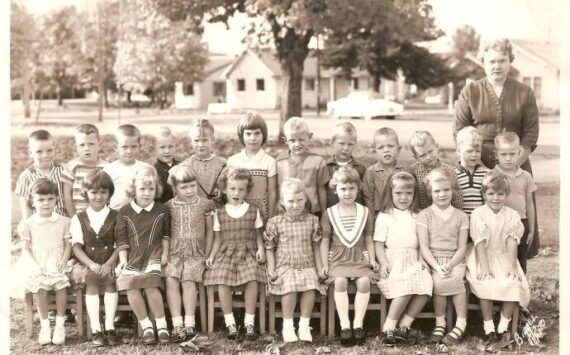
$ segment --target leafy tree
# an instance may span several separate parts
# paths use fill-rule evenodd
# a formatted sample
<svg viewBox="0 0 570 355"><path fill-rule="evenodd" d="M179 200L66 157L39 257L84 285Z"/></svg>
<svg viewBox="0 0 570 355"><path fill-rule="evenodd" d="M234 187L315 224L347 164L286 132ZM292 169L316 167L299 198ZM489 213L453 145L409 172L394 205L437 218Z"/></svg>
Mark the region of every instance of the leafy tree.
<svg viewBox="0 0 570 355"><path fill-rule="evenodd" d="M36 33L38 32L36 22L33 16L26 11L25 7L14 1L11 2L10 41L10 67L11 87L13 92L17 91L24 106L24 114L26 118L31 117L30 98L33 91L33 83L35 70L38 66L38 45Z"/></svg>
<svg viewBox="0 0 570 355"><path fill-rule="evenodd" d="M45 16L41 27L45 37L41 45L42 66L46 74L54 84L56 88L58 103L60 107L63 103L63 91L68 88L73 88L77 83L82 67L77 63L82 63L82 57L80 39L78 34L81 29L81 17L74 6L65 6Z"/></svg>
<svg viewBox="0 0 570 355"><path fill-rule="evenodd" d="M456 31L452 36L454 47L454 53L455 57L459 59L463 59L468 52L477 53L480 43L480 36L472 26L468 25L464 25L463 27L457 29Z"/></svg>
<svg viewBox="0 0 570 355"><path fill-rule="evenodd" d="M158 98L161 109L166 104L166 93L173 90L175 81L200 81L208 58L205 46L200 42L200 38L188 30L186 22L173 22L150 6L147 0L123 0L123 12L128 16L123 16L121 27L121 34L117 46L117 56L114 66L114 70L118 84L128 91L150 92L152 101Z"/></svg>
<svg viewBox="0 0 570 355"><path fill-rule="evenodd" d="M385 0L374 1L370 0L353 1L342 11L332 12L330 22L339 24L330 28L325 34L324 65L331 67L340 67L348 78L354 68L366 69L373 79L373 90L379 91L381 78L396 79L399 70L402 70L407 82L416 84L421 88L443 85L451 74L445 64L444 60L424 49L413 44L414 42L434 40L444 33L436 29L431 12L431 6L426 0L399 0L395 1ZM346 19L358 19L358 21L346 21Z"/></svg>

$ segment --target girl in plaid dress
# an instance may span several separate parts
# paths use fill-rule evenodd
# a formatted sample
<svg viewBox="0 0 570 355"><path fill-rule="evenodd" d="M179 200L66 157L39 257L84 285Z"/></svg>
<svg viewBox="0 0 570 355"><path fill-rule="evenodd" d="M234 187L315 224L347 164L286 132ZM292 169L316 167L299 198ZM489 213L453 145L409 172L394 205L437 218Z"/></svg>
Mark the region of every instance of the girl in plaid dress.
<svg viewBox="0 0 570 355"><path fill-rule="evenodd" d="M390 346L413 339L410 331L411 324L424 307L432 293L433 285L432 279L427 266L419 253L419 245L416 230L417 207L418 203L417 184L414 176L406 172L398 172L389 176L382 198L382 210L376 218L374 236L376 256L380 264L380 278L378 285L384 296L392 300L383 329L385 336L383 343ZM399 328L395 327L400 320Z"/></svg>
<svg viewBox="0 0 570 355"><path fill-rule="evenodd" d="M258 290L258 282L265 283L266 277L259 263L265 262L265 254L261 230L263 222L258 208L244 201L253 184L252 178L249 170L238 168L234 169L230 168L223 172L219 182L220 187L224 194L224 198L227 202L222 208L216 209L213 220L214 242L209 256L206 261L207 270L204 276L204 286L218 285L218 292L227 330L229 339L236 339L238 333L232 310L232 287L244 285L245 309L244 325L246 329L246 339L255 340L254 321Z"/></svg>
<svg viewBox="0 0 570 355"><path fill-rule="evenodd" d="M176 342L191 338L196 334L195 325L195 314L197 298L197 288L196 283L202 282L206 256L209 252L213 243L212 216L214 204L211 200L198 195L198 185L196 177L187 165L176 165L169 170L168 183L172 188L176 196L166 203L171 219L171 236L169 247L168 260L164 272L166 279L166 294L173 325L172 340ZM181 314L181 303L183 303L185 312L184 321ZM183 292L181 298L180 285Z"/></svg>
<svg viewBox="0 0 570 355"><path fill-rule="evenodd" d="M433 342L443 342L448 345L456 344L462 340L466 325L467 307L467 298L465 286L465 274L466 270L465 257L469 225L469 219L466 213L452 206L452 187L455 177L453 173L444 168L437 168L428 173L425 179L426 190L431 195L433 204L420 212L417 219L417 230L422 256L431 268L433 281L433 300L436 325L429 339ZM452 297L457 317L456 326L444 336L446 323L445 316L448 295Z"/></svg>
<svg viewBox="0 0 570 355"><path fill-rule="evenodd" d="M376 271L378 269L372 236L374 223L371 210L355 202L360 184L360 176L354 168L347 166L342 166L334 173L330 185L336 192L339 197L339 203L328 208L322 219L323 238L321 242L321 258L323 265L321 275L327 284L334 283L334 298L341 325L340 341L344 345L350 345L355 342L361 344L365 341L365 332L363 328L363 321L370 297L370 283L378 278ZM349 306L347 289L349 280L356 280L357 292L354 303L355 312L353 326L351 330L348 312Z"/></svg>
<svg viewBox="0 0 570 355"><path fill-rule="evenodd" d="M325 288L319 281L317 269L321 269L320 255L318 246L321 238L318 218L304 210L307 199L304 184L298 179L291 178L284 180L280 190L280 200L285 212L269 219L264 236L266 241L267 257L268 291L273 294L282 296L281 302L283 310L283 342L294 342L298 340L312 342L312 337L309 325L315 298L315 289L325 295ZM300 309L301 313L297 338L293 323L293 316L297 301L297 293L301 293Z"/></svg>

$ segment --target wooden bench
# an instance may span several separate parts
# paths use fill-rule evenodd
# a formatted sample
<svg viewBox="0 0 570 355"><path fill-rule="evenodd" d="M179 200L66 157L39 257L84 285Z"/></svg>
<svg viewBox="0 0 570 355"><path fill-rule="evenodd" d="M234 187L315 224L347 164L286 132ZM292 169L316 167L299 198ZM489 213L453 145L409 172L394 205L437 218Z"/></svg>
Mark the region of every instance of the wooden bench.
<svg viewBox="0 0 570 355"><path fill-rule="evenodd" d="M207 306L208 310L207 314L208 324L208 333L213 333L214 328L215 308L221 308L221 305L219 301L215 301L215 295L217 292L217 286L207 286ZM266 300L264 284L260 283L258 288L259 290L259 295L256 307L259 309L258 314L259 330L261 335L265 333L265 324ZM236 301L234 298L233 303L233 308L245 308L245 302L242 300ZM243 296L244 293L244 286L238 286L233 288L233 293L240 290Z"/></svg>
<svg viewBox="0 0 570 355"><path fill-rule="evenodd" d="M82 337L84 330L84 312L83 290L69 287L67 289L67 297L66 310L70 310L75 309L76 313L76 325L78 334ZM25 321L26 333L29 338L33 338L33 317L35 309L34 300L34 295L31 293L25 293L25 306L26 310ZM48 291L48 310L56 310L55 297L54 291Z"/></svg>
<svg viewBox="0 0 570 355"><path fill-rule="evenodd" d="M322 295L316 291L315 303L316 311L314 307L311 318L318 318L320 321L320 335L326 335L326 323L327 301L327 295ZM275 333L275 318L282 318L283 316L282 310L276 310L276 302L281 302L281 296L277 295L269 294L268 297L269 308L268 321L268 328L269 334L274 335ZM300 312L295 312L293 317L300 317Z"/></svg>

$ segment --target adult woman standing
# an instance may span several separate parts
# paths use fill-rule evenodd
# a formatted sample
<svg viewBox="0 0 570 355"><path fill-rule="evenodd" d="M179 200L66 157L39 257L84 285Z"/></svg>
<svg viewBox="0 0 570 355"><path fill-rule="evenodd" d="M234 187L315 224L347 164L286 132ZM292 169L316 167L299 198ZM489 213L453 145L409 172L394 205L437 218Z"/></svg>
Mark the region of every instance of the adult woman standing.
<svg viewBox="0 0 570 355"><path fill-rule="evenodd" d="M532 174L529 156L536 147L539 131L539 120L537 103L532 89L508 76L514 57L511 43L507 38L482 40L479 51L479 56L487 76L469 84L461 91L456 105L455 114L454 134L465 126L474 126L483 137L482 161L488 168L493 168L496 163L494 139L497 134L504 131L513 132L519 136L522 149L518 162L521 168ZM528 257L536 256L539 246L538 229L535 222L534 236L528 251Z"/></svg>

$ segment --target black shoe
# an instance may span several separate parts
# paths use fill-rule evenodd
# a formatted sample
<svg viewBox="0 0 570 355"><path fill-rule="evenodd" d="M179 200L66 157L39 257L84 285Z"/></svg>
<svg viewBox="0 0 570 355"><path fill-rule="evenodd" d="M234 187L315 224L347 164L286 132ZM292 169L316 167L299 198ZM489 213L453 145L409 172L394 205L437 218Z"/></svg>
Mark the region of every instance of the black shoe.
<svg viewBox="0 0 570 355"><path fill-rule="evenodd" d="M394 346L397 344L397 340L394 335L394 330L388 330L384 332L383 331L384 337L384 338L382 341L383 344L387 346Z"/></svg>
<svg viewBox="0 0 570 355"><path fill-rule="evenodd" d="M171 336L172 343L173 342L182 342L186 340L187 336L187 335L184 328L180 326L175 326L172 331Z"/></svg>
<svg viewBox="0 0 570 355"><path fill-rule="evenodd" d="M157 330L158 334L158 342L161 344L165 344L170 342L170 334L169 334L167 329L163 328L161 328Z"/></svg>
<svg viewBox="0 0 570 355"><path fill-rule="evenodd" d="M497 335L499 339L496 344L498 349L502 349L509 348L509 350L512 346L513 341L511 337L511 333L508 331L506 331Z"/></svg>
<svg viewBox="0 0 570 355"><path fill-rule="evenodd" d="M109 345L114 346L120 345L124 342L122 342L122 337L116 333L117 332L113 329L106 331L106 336L107 342Z"/></svg>
<svg viewBox="0 0 570 355"><path fill-rule="evenodd" d="M255 333L254 326L253 324L247 324L246 326L245 324L246 332L245 339L248 341L253 341L257 339L257 334Z"/></svg>
<svg viewBox="0 0 570 355"><path fill-rule="evenodd" d="M156 344L156 339L153 328L146 328L143 330L142 343L143 343L147 345Z"/></svg>
<svg viewBox="0 0 570 355"><path fill-rule="evenodd" d="M92 342L93 346L97 347L104 346L106 345L106 341L104 335L103 337L103 333L99 331L99 332L94 333L92 336Z"/></svg>
<svg viewBox="0 0 570 355"><path fill-rule="evenodd" d="M346 329L342 329L340 333L340 340L341 344L345 346L349 346L353 344L353 333L352 329L348 328L344 328Z"/></svg>
<svg viewBox="0 0 570 355"><path fill-rule="evenodd" d="M236 340L238 336L238 332L235 324L233 324L226 327L227 329L227 338L231 340Z"/></svg>
<svg viewBox="0 0 570 355"><path fill-rule="evenodd" d="M362 345L365 343L366 337L366 333L363 328L355 328L354 331L354 335L355 343L358 345Z"/></svg>
<svg viewBox="0 0 570 355"><path fill-rule="evenodd" d="M413 345L417 343L418 341L417 334L409 327L398 327L394 332L394 336L397 342L400 343L404 343L409 345Z"/></svg>
<svg viewBox="0 0 570 355"><path fill-rule="evenodd" d="M195 327L191 326L187 327L184 330L186 334L187 339L191 339L195 337L198 333Z"/></svg>
<svg viewBox="0 0 570 355"><path fill-rule="evenodd" d="M499 339L496 332L494 332L494 331L484 335L483 340L485 346L487 346L496 343Z"/></svg>

